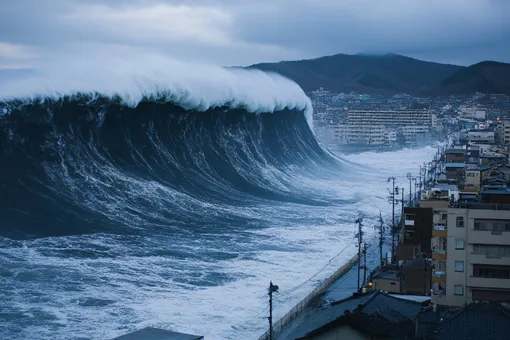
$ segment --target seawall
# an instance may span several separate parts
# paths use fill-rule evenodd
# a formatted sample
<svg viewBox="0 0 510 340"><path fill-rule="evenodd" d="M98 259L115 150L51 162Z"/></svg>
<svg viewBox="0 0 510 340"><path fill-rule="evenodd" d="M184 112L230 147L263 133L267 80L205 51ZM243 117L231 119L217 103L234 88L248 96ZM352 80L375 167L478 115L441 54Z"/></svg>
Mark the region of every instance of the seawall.
<svg viewBox="0 0 510 340"><path fill-rule="evenodd" d="M297 304L288 312L281 318L277 322L273 324L273 333L276 334L280 332L302 312L305 308L309 306L312 301L317 297L324 293L333 283L341 277L353 267L357 262L358 258L358 254L355 254L352 258L343 265L327 278L316 288ZM259 337L259 340L269 340L269 329L263 335Z"/></svg>

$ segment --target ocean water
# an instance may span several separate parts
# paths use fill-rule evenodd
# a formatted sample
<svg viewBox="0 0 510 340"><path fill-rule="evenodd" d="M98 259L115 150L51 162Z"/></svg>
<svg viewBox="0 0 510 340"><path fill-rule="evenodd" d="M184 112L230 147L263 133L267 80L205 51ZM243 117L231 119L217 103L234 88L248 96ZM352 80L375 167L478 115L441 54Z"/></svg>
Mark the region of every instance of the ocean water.
<svg viewBox="0 0 510 340"><path fill-rule="evenodd" d="M398 185L407 185L406 172L417 174L420 165L431 160L437 149L432 147L383 153L331 154L318 143L310 128L310 109L306 96L285 82L279 85L293 88L283 100L260 92L237 101L218 99L219 94L198 100L195 89L185 96L173 97L160 91L151 96L144 94L134 101L90 91L24 96L11 94L0 103L0 249L0 339L108 339L149 325L202 335L209 339L255 339L267 329L267 287L271 279L281 290L275 297L275 319L283 315L319 283L355 253L355 219L363 215L367 242L375 242L374 227L380 211L387 222L392 209L387 201L389 176L396 176ZM258 106L257 96L267 96Z"/></svg>

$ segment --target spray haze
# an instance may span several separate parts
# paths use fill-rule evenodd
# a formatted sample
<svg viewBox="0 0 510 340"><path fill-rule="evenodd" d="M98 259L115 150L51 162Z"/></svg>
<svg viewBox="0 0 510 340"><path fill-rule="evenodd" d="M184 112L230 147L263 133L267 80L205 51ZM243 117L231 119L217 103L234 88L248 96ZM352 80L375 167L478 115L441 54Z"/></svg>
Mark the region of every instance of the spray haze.
<svg viewBox="0 0 510 340"><path fill-rule="evenodd" d="M16 99L23 99L29 101L44 97L59 98L79 93L98 94L109 96L119 96L126 105L135 106L144 98L173 101L186 109L202 111L216 107L243 108L250 112L271 112L287 109L304 111L311 126L311 101L296 83L280 75L256 70L230 69L204 64L189 64L176 60L153 54L139 55L130 55L122 58L95 54L79 57L70 57L52 58L37 65L35 74L24 77L16 81L0 83L0 100L5 101Z"/></svg>

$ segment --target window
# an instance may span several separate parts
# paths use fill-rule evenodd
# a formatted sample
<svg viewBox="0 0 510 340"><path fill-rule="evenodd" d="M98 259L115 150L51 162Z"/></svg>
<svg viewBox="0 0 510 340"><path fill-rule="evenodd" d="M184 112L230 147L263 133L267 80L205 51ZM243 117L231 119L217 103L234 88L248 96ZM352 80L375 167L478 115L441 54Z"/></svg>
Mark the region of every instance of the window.
<svg viewBox="0 0 510 340"><path fill-rule="evenodd" d="M459 228L463 228L464 226L464 217L462 216L457 216L456 219L456 226Z"/></svg>
<svg viewBox="0 0 510 340"><path fill-rule="evenodd" d="M458 272L463 272L464 270L464 262L462 261L455 261L455 271Z"/></svg>
<svg viewBox="0 0 510 340"><path fill-rule="evenodd" d="M448 219L447 218L447 214L446 213L442 213L441 215L441 219L444 220Z"/></svg>
<svg viewBox="0 0 510 340"><path fill-rule="evenodd" d="M459 250L463 250L465 246L464 245L464 240L462 239L456 239L455 242L455 249Z"/></svg>
<svg viewBox="0 0 510 340"><path fill-rule="evenodd" d="M461 285L454 285L454 295L463 295L464 291L463 290L464 287Z"/></svg>
<svg viewBox="0 0 510 340"><path fill-rule="evenodd" d="M510 266L487 265L473 264L473 276L476 277L492 278L503 279L510 279Z"/></svg>

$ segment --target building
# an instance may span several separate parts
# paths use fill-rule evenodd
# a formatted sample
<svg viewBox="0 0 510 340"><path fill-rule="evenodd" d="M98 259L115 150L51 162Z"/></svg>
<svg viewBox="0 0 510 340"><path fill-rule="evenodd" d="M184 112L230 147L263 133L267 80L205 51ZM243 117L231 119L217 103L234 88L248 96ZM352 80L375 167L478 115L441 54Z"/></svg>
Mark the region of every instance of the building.
<svg viewBox="0 0 510 340"><path fill-rule="evenodd" d="M460 163L445 162L444 165L446 174L446 178L449 179L459 181L464 177L465 167L466 164L464 162Z"/></svg>
<svg viewBox="0 0 510 340"><path fill-rule="evenodd" d="M466 155L467 151L464 149L447 149L445 153L446 162L455 163L461 163L466 161Z"/></svg>
<svg viewBox="0 0 510 340"><path fill-rule="evenodd" d="M366 125L383 125L387 128L401 128L405 126L422 126L430 129L432 122L432 116L430 111L425 109L426 110L352 110L348 111L348 120L349 124L361 126Z"/></svg>
<svg viewBox="0 0 510 340"><path fill-rule="evenodd" d="M416 246L416 250L413 259L422 255L427 258L431 258L431 243L433 219L433 209L430 207L424 208L426 207L412 208L406 207L404 210L404 226L402 230L401 243L405 245L408 244ZM396 260L400 260L398 256Z"/></svg>
<svg viewBox="0 0 510 340"><path fill-rule="evenodd" d="M473 192L477 193L481 190L482 186L483 177L484 171L488 170L488 168L475 165L467 164L465 170L465 178L463 192Z"/></svg>
<svg viewBox="0 0 510 340"><path fill-rule="evenodd" d="M137 331L118 337L112 340L204 340L204 336L200 336L171 331L167 330L150 327L146 327Z"/></svg>
<svg viewBox="0 0 510 340"><path fill-rule="evenodd" d="M486 130L470 130L464 138L471 143L490 144L494 144L496 140L495 137L495 132L491 130L490 131Z"/></svg>
<svg viewBox="0 0 510 340"><path fill-rule="evenodd" d="M510 200L510 191L497 192L480 192L486 203L462 203L448 209L447 229L442 233L438 243L433 245L433 256L434 264L432 302L439 305L456 306L461 306L474 301L505 301L510 302L510 205L499 203Z"/></svg>
<svg viewBox="0 0 510 340"><path fill-rule="evenodd" d="M417 301L390 295L377 291L363 294L358 294L345 300L337 301L317 312L314 318L304 321L300 328L285 338L287 340L331 340L350 339L355 340L388 339L396 339L412 338L415 332L415 322L425 306L429 305L429 299Z"/></svg>
<svg viewBox="0 0 510 340"><path fill-rule="evenodd" d="M388 139L383 125L369 125L359 126L347 124L337 124L337 125L326 126L326 142L322 142L328 146L337 145L347 145L351 144L356 145L370 145L377 146L384 145Z"/></svg>

